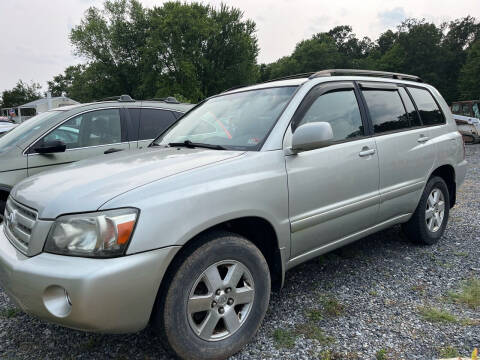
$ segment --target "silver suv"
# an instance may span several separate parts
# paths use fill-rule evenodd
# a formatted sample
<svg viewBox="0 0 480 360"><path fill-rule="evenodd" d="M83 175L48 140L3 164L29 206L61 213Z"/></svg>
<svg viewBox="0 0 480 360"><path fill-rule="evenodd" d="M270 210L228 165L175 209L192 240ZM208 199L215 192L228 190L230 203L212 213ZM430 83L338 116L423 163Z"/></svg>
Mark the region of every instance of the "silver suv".
<svg viewBox="0 0 480 360"><path fill-rule="evenodd" d="M174 98L158 99L154 101L133 101L129 95L123 95L117 100L61 107L38 115L21 124L0 138L0 215L4 212L5 204L12 187L18 182L26 177L60 165L122 150L146 147L181 116L194 105L181 104Z"/></svg>
<svg viewBox="0 0 480 360"><path fill-rule="evenodd" d="M113 333L136 332L151 322L168 350L184 359L222 359L238 351L256 334L268 307L271 289L281 288L286 270L310 259L395 224L402 224L410 240L431 245L441 238L467 168L463 143L448 106L437 90L413 76L379 72L332 70L227 91L202 102L144 150L83 161L26 179L13 188L5 211L6 223L0 237L0 279L2 286L20 308L45 320L76 329Z"/></svg>

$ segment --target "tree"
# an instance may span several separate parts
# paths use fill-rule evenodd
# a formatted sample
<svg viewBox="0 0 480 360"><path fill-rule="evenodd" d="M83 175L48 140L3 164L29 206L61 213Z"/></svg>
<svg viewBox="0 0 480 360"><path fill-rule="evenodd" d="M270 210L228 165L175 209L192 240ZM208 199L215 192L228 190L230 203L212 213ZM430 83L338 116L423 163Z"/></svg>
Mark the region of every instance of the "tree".
<svg viewBox="0 0 480 360"><path fill-rule="evenodd" d="M255 22L244 20L242 11L222 4L219 9L198 3L189 4L177 2L168 2L159 7L155 7L151 13L151 29L147 41L146 57L147 61L144 70L144 92L159 96L165 96L179 92L194 102L234 86L252 83L257 79L256 59L258 51Z"/></svg>
<svg viewBox="0 0 480 360"><path fill-rule="evenodd" d="M108 95L103 91L92 98L124 94L138 95L142 80L143 58L149 24L148 11L136 0L116 0L105 2L103 10L93 7L88 9L80 24L72 29L70 39L77 55L85 57L88 61L87 66L78 73L77 69L66 69L77 76L81 74L87 77L89 81L95 81L97 88L108 90ZM66 71L65 76L69 76Z"/></svg>
<svg viewBox="0 0 480 360"><path fill-rule="evenodd" d="M5 90L2 94L2 107L6 107L6 108L19 106L32 101L39 99L41 96L39 91L42 87L37 83L32 83L28 84L20 80L19 80L14 88L10 90Z"/></svg>
<svg viewBox="0 0 480 360"><path fill-rule="evenodd" d="M467 61L461 70L459 82L459 87L462 100L467 100L480 99L480 38L472 46L468 53Z"/></svg>

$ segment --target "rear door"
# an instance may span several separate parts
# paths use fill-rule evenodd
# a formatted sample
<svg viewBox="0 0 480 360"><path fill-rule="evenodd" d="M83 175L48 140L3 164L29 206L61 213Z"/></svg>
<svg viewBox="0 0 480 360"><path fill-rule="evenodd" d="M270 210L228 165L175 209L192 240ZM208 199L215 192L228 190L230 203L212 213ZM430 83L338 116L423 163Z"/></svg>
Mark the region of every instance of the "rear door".
<svg viewBox="0 0 480 360"><path fill-rule="evenodd" d="M177 121L177 117L169 110L154 108L138 108L134 109L128 109L133 126L137 141L137 147L142 148L146 147L157 137L161 134L174 123Z"/></svg>
<svg viewBox="0 0 480 360"><path fill-rule="evenodd" d="M300 125L311 122L329 122L333 128L334 142L331 146L286 156L286 166L288 178L289 203L292 238L291 257L294 258L311 251L319 250L324 246L374 225L377 221L379 201L378 189L379 183L378 157L374 139L370 136L365 117L361 115L363 108L359 107L358 93L352 82L334 82L317 86L307 95L294 116L291 129L292 133Z"/></svg>
<svg viewBox="0 0 480 360"><path fill-rule="evenodd" d="M430 132L428 128L422 126L418 113L407 92L404 88L391 83L365 82L360 84L367 108L372 124L378 153L380 172L380 194L381 200L379 216L380 222L413 212L425 184L426 178L434 164L435 156L435 146L430 137Z"/></svg>
<svg viewBox="0 0 480 360"><path fill-rule="evenodd" d="M111 108L89 111L79 114L69 119L44 135L38 140L27 150L28 170L29 176L54 167L92 157L129 149L129 144L127 140L127 134L126 123L119 108ZM66 151L49 154L39 154L35 152L35 148L45 143L54 140L59 140L66 144Z"/></svg>

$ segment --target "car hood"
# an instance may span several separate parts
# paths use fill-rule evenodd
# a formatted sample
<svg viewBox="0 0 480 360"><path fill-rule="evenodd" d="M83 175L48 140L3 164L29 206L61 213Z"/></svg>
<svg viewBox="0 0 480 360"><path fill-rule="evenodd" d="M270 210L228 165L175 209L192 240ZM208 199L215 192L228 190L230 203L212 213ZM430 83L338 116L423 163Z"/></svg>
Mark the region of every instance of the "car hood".
<svg viewBox="0 0 480 360"><path fill-rule="evenodd" d="M52 219L62 214L69 213L92 211L96 210L109 200L119 195L146 184L200 167L220 162L240 155L244 152L200 149L174 148L148 148L143 150L129 151L101 156L94 159L82 161L30 177L17 184L12 191L13 198L27 206L37 210L41 219Z"/></svg>

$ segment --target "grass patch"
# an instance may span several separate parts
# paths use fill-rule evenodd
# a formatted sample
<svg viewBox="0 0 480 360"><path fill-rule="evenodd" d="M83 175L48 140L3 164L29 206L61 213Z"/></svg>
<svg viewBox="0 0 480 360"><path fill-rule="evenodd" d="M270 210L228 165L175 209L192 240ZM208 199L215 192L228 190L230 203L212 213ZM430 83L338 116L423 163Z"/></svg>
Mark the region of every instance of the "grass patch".
<svg viewBox="0 0 480 360"><path fill-rule="evenodd" d="M377 291L373 290L371 290L370 292L369 290L369 295L373 296L377 296L378 295Z"/></svg>
<svg viewBox="0 0 480 360"><path fill-rule="evenodd" d="M375 357L376 360L388 360L388 354L386 349L381 349L376 352Z"/></svg>
<svg viewBox="0 0 480 360"><path fill-rule="evenodd" d="M458 319L452 314L450 312L433 307L427 306L423 306L425 307L419 307L418 309L421 316L426 320L432 322L454 323L458 323Z"/></svg>
<svg viewBox="0 0 480 360"><path fill-rule="evenodd" d="M472 309L475 310L480 307L480 279L473 278L464 282L459 292L449 294L449 297L456 302L466 305Z"/></svg>
<svg viewBox="0 0 480 360"><path fill-rule="evenodd" d="M317 322L323 319L322 311L317 309L312 309L314 310L308 310L306 313L307 317L310 321Z"/></svg>
<svg viewBox="0 0 480 360"><path fill-rule="evenodd" d="M344 311L344 305L340 303L337 299L331 296L322 296L320 300L321 303L323 307L324 314L328 316L333 317L340 316Z"/></svg>
<svg viewBox="0 0 480 360"><path fill-rule="evenodd" d="M16 308L7 308L9 309L4 309L0 310L0 316L6 318L13 318L18 316L21 314L21 310L20 310Z"/></svg>
<svg viewBox="0 0 480 360"><path fill-rule="evenodd" d="M421 292L421 293L425 292L426 288L425 285L421 284L413 285L411 289L416 292Z"/></svg>
<svg viewBox="0 0 480 360"><path fill-rule="evenodd" d="M356 353L352 352L344 353L340 353L335 351L329 350L324 350L319 354L315 354L314 357L318 358L321 360L357 360L361 358Z"/></svg>
<svg viewBox="0 0 480 360"><path fill-rule="evenodd" d="M311 323L304 323L306 324L297 325L296 330L297 335L304 335L306 339L317 340L320 344L325 345L334 342L334 338L331 337L326 335L325 334L320 328Z"/></svg>
<svg viewBox="0 0 480 360"><path fill-rule="evenodd" d="M293 348L295 344L295 341L296 337L294 332L290 330L280 329L275 329L273 333L273 338L277 349L282 348Z"/></svg>
<svg viewBox="0 0 480 360"><path fill-rule="evenodd" d="M457 349L451 346L446 346L439 349L439 356L442 358L453 358L461 356Z"/></svg>

